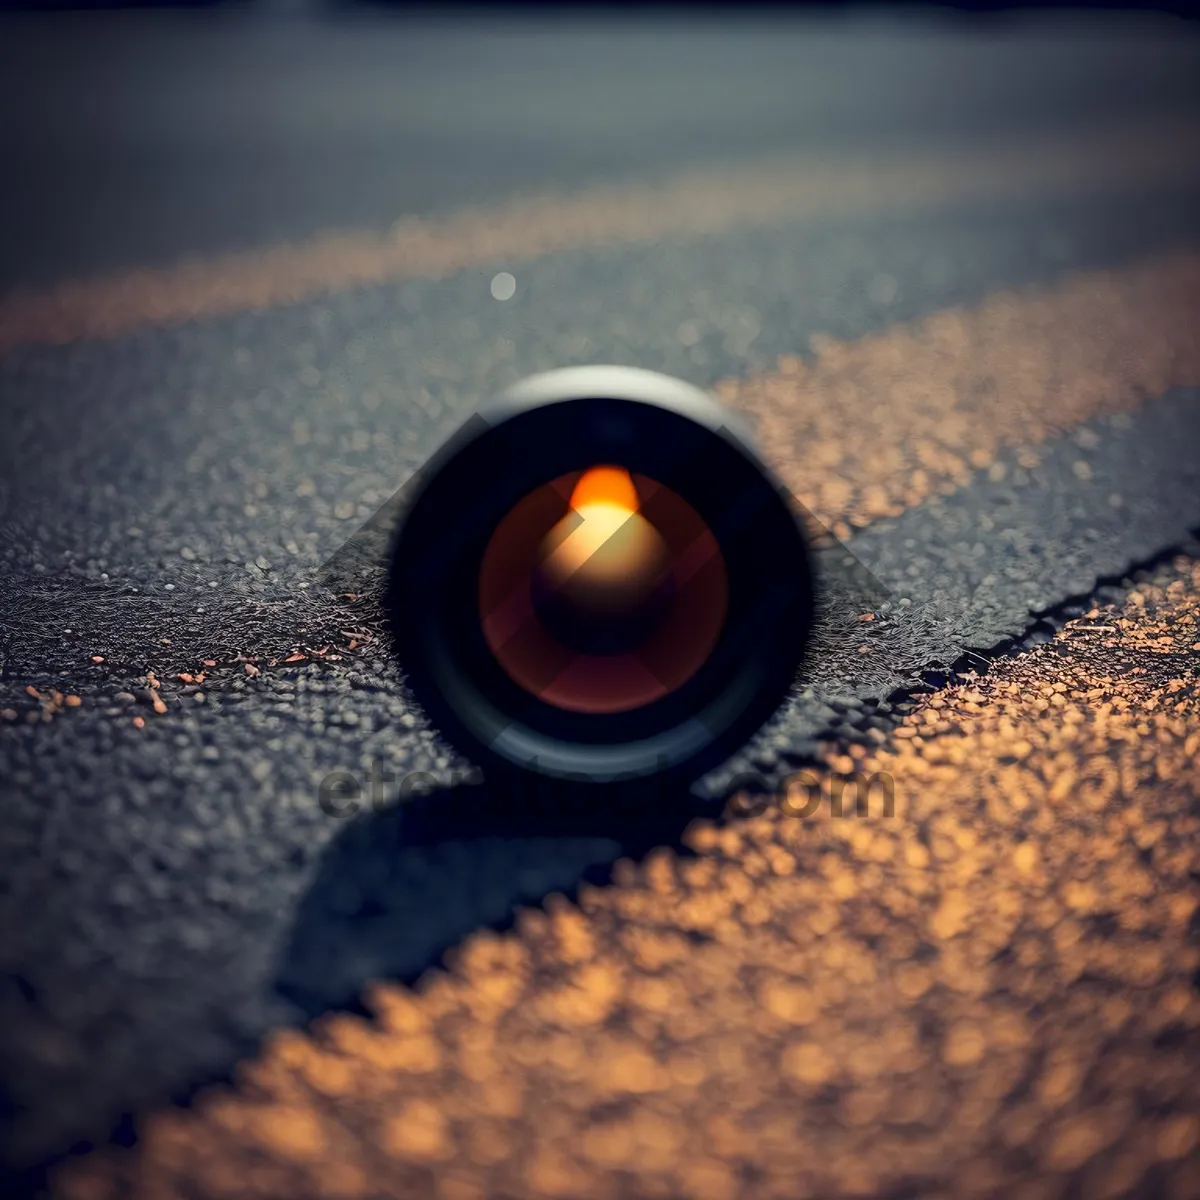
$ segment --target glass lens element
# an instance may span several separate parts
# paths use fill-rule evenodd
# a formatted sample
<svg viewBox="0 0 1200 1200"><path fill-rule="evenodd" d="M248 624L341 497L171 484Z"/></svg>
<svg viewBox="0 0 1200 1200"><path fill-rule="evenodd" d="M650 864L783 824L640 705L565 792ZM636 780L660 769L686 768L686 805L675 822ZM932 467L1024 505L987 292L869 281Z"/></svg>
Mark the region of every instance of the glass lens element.
<svg viewBox="0 0 1200 1200"><path fill-rule="evenodd" d="M617 466L605 464L559 477L528 494L500 521L486 548L480 572L480 614L485 640L501 666L514 681L549 704L586 714L632 711L671 693L693 676L710 654L721 631L729 601L725 564L715 538L695 509L668 487Z"/></svg>

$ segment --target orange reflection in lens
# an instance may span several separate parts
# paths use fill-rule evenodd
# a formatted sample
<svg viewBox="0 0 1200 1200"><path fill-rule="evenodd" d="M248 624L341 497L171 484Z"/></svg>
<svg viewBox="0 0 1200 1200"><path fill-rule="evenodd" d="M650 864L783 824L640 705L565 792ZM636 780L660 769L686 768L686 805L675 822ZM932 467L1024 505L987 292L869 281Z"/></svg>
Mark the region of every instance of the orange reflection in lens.
<svg viewBox="0 0 1200 1200"><path fill-rule="evenodd" d="M580 510L586 507L608 507L628 513L637 510L639 503L636 487L628 471L618 466L598 466L584 472L572 491L570 501L572 508Z"/></svg>
<svg viewBox="0 0 1200 1200"><path fill-rule="evenodd" d="M569 511L541 541L542 555L535 571L533 598L535 610L564 643L578 650L612 653L635 646L663 614L671 589L669 553L665 540L638 509L639 499L630 473L619 467L597 467L585 472L571 493Z"/></svg>
<svg viewBox="0 0 1200 1200"><path fill-rule="evenodd" d="M480 578L480 610L485 640L511 678L545 701L573 711L598 713L628 711L664 696L691 677L711 652L723 624L727 603L726 569L715 539L697 512L672 490L617 466L604 465L557 479L529 494L500 522L485 552Z"/></svg>

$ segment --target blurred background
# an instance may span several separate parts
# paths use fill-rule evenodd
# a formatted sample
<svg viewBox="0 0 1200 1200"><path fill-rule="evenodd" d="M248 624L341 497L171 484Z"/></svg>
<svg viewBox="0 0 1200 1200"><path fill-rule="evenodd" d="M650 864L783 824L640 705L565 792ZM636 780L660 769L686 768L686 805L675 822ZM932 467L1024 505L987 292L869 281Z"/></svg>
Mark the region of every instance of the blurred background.
<svg viewBox="0 0 1200 1200"><path fill-rule="evenodd" d="M829 6L748 10L735 21L722 9L456 6L441 9L315 0L240 2L11 13L0 46L0 155L11 183L0 196L0 279L18 285L296 239L331 229L386 229L395 219L542 191L667 176L690 165L739 164L786 153L831 161L942 148L978 151L1017 134L1040 135L1195 110L1194 46L1174 33L1176 19L1160 13L1096 12L1085 17L1018 9L976 18L962 11Z"/></svg>

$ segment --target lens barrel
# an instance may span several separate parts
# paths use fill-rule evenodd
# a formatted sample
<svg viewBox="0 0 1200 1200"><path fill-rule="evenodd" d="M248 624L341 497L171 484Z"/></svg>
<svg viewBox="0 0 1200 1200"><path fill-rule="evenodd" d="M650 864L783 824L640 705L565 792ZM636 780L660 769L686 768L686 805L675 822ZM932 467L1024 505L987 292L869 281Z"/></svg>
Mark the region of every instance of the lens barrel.
<svg viewBox="0 0 1200 1200"><path fill-rule="evenodd" d="M601 786L663 776L691 781L726 759L750 738L785 698L800 665L813 619L813 584L808 546L791 497L761 461L737 418L708 393L668 376L631 367L599 366L552 371L521 381L475 414L446 442L414 480L394 545L386 598L396 650L414 697L446 740L490 774L518 772Z"/></svg>

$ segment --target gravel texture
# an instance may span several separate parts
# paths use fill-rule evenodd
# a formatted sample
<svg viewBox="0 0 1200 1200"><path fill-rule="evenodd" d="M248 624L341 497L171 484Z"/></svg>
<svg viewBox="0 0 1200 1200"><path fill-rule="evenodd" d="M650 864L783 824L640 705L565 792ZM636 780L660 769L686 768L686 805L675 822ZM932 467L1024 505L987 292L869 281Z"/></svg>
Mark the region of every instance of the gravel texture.
<svg viewBox="0 0 1200 1200"><path fill-rule="evenodd" d="M62 1197L175 1196L697 1197L701 1198L893 1195L1159 1197L1186 1200L1200 1189L1200 946L1200 775L1199 770L1200 565L1181 557L1115 605L1092 607L1045 645L1000 664L989 674L929 696L895 728L889 747L834 756L757 812L743 796L728 820L691 825L686 856L659 849L638 866L623 859L612 883L523 913L511 935L475 934L415 990L380 982L366 994L372 1021L346 1014L324 1018L307 1033L282 1032L237 1072L237 1089L212 1089L191 1110L149 1117L137 1152L86 1162L59 1181Z"/></svg>

